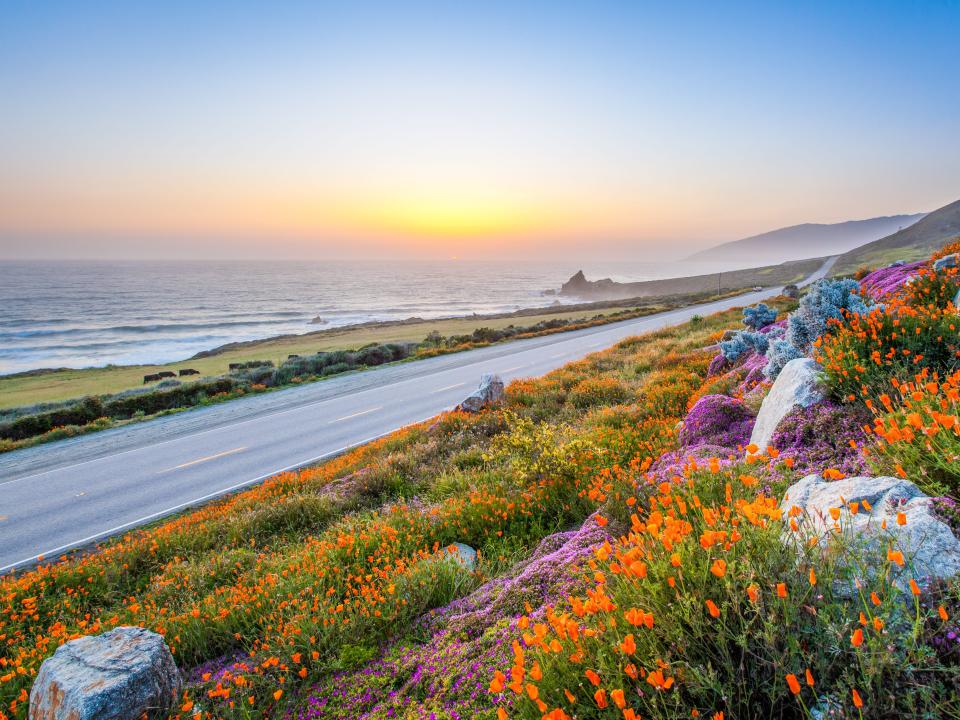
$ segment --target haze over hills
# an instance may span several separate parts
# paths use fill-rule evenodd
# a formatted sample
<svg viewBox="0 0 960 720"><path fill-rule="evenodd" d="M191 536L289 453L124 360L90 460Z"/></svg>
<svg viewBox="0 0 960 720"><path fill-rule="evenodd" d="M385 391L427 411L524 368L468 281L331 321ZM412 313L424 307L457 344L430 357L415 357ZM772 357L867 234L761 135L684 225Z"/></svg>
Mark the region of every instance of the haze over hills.
<svg viewBox="0 0 960 720"><path fill-rule="evenodd" d="M829 224L807 223L782 228L712 247L690 256L689 260L708 261L743 262L753 265L782 263L786 261L833 255L846 252L913 225L924 217L924 213L889 216Z"/></svg>
<svg viewBox="0 0 960 720"><path fill-rule="evenodd" d="M899 231L848 251L838 259L833 269L833 275L849 273L860 267L871 268L898 260L916 260L924 258L951 239L960 235L960 199L928 214L916 223Z"/></svg>

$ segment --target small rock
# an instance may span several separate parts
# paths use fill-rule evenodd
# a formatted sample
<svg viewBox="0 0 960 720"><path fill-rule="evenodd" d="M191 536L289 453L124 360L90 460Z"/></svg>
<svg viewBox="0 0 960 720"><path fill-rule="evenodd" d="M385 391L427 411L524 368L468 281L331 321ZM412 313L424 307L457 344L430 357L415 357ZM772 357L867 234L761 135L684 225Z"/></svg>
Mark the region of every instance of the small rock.
<svg viewBox="0 0 960 720"><path fill-rule="evenodd" d="M936 260L933 264L933 270L938 271L949 268L957 267L960 262L960 255L956 253L947 255Z"/></svg>
<svg viewBox="0 0 960 720"><path fill-rule="evenodd" d="M182 687L181 676L162 636L140 627L118 627L102 635L82 637L64 644L42 664L30 694L29 720L135 720L143 717L164 719L177 705Z"/></svg>
<svg viewBox="0 0 960 720"><path fill-rule="evenodd" d="M448 546L446 550L447 556L463 565L466 569L472 572L476 568L477 554L475 549L463 543L456 542Z"/></svg>
<svg viewBox="0 0 960 720"><path fill-rule="evenodd" d="M482 376L479 388L464 400L456 409L466 412L475 413L486 407L496 404L502 401L504 397L504 383L498 375L486 374Z"/></svg>
<svg viewBox="0 0 960 720"><path fill-rule="evenodd" d="M839 718L842 711L842 705L833 696L821 696L816 703L809 711L811 720L829 720L835 717Z"/></svg>
<svg viewBox="0 0 960 720"><path fill-rule="evenodd" d="M794 506L804 512L797 519L803 537L834 535L836 522L830 515L831 508L841 508L840 526L845 534L861 536L866 542L865 550L882 554L892 545L904 554L907 564L896 580L899 587L908 594L911 576L922 586L934 578L947 578L960 573L960 543L949 527L933 514L931 497L926 496L910 481L889 477L853 477L829 482L815 474L803 478L788 489L780 507L786 516ZM849 512L849 503L859 503L858 513ZM900 525L897 521L899 513L903 513L907 523ZM862 506L865 500L872 507L869 512Z"/></svg>
<svg viewBox="0 0 960 720"><path fill-rule="evenodd" d="M822 368L811 358L796 358L786 363L761 405L749 442L754 444L762 451L768 447L779 424L797 405L808 407L825 399L819 378Z"/></svg>

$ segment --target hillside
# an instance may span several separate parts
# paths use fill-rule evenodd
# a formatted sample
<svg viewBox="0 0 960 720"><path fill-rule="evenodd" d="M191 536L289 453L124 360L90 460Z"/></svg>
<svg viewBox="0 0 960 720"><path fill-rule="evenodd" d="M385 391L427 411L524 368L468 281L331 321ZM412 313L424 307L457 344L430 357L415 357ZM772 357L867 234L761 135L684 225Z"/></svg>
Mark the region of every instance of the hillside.
<svg viewBox="0 0 960 720"><path fill-rule="evenodd" d="M694 254L688 259L702 261L722 261L760 263L779 263L790 260L839 254L909 227L924 217L923 213L908 215L898 215L828 224L806 223L782 228L722 244Z"/></svg>
<svg viewBox="0 0 960 720"><path fill-rule="evenodd" d="M840 257L833 269L833 275L849 274L862 267L872 268L899 260L917 260L927 256L938 247L953 237L960 235L960 199L930 213L914 225L865 245L851 250Z"/></svg>
<svg viewBox="0 0 960 720"><path fill-rule="evenodd" d="M816 271L823 262L823 258L813 258L774 265L678 278L622 283L607 279L588 281L581 270L573 276L561 288L560 295L596 300L609 300L710 292L727 292L757 286L767 287L798 282Z"/></svg>
<svg viewBox="0 0 960 720"><path fill-rule="evenodd" d="M510 383L503 404L474 413L452 411L301 471L282 473L264 483L105 543L102 547L0 579L0 718L26 719L30 689L44 660L67 641L124 626L144 627L163 635L186 683L182 692L163 697L163 717L201 719L353 720L414 719L536 720L682 718L802 720L825 706L835 718L959 717L960 514L957 510L960 382L954 350L941 341L956 321L957 271L897 266L856 281L824 281L799 300L712 315L624 341L543 376Z"/></svg>

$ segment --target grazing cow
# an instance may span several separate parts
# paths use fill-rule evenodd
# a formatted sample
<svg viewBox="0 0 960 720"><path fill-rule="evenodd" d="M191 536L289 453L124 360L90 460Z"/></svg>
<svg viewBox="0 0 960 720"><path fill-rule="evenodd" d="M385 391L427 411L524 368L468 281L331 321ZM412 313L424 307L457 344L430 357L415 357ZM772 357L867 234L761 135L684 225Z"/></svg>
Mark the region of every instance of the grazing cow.
<svg viewBox="0 0 960 720"><path fill-rule="evenodd" d="M230 371L234 371L240 369L242 364L240 363L229 363L228 368Z"/></svg>
<svg viewBox="0 0 960 720"><path fill-rule="evenodd" d="M145 384L152 382L159 381L162 377L158 374L148 374L144 375L143 382Z"/></svg>
<svg viewBox="0 0 960 720"><path fill-rule="evenodd" d="M182 376L195 375L199 375L200 373L197 369L188 368L179 370L179 375Z"/></svg>
<svg viewBox="0 0 960 720"><path fill-rule="evenodd" d="M301 357L297 354L289 354L288 356L288 360L291 359L295 359Z"/></svg>
<svg viewBox="0 0 960 720"><path fill-rule="evenodd" d="M169 371L162 371L156 374L160 378L176 378L176 373Z"/></svg>

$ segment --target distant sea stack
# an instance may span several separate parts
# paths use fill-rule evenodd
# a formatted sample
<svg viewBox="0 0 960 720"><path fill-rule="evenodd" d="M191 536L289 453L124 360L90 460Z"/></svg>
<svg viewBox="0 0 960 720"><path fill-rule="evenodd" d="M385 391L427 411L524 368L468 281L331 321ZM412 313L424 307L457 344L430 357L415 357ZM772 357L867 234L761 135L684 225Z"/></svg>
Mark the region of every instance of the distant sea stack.
<svg viewBox="0 0 960 720"><path fill-rule="evenodd" d="M617 291L617 285L610 277L595 281L588 281L581 269L566 282L561 287L559 294L563 295L583 297L608 296L613 292Z"/></svg>

